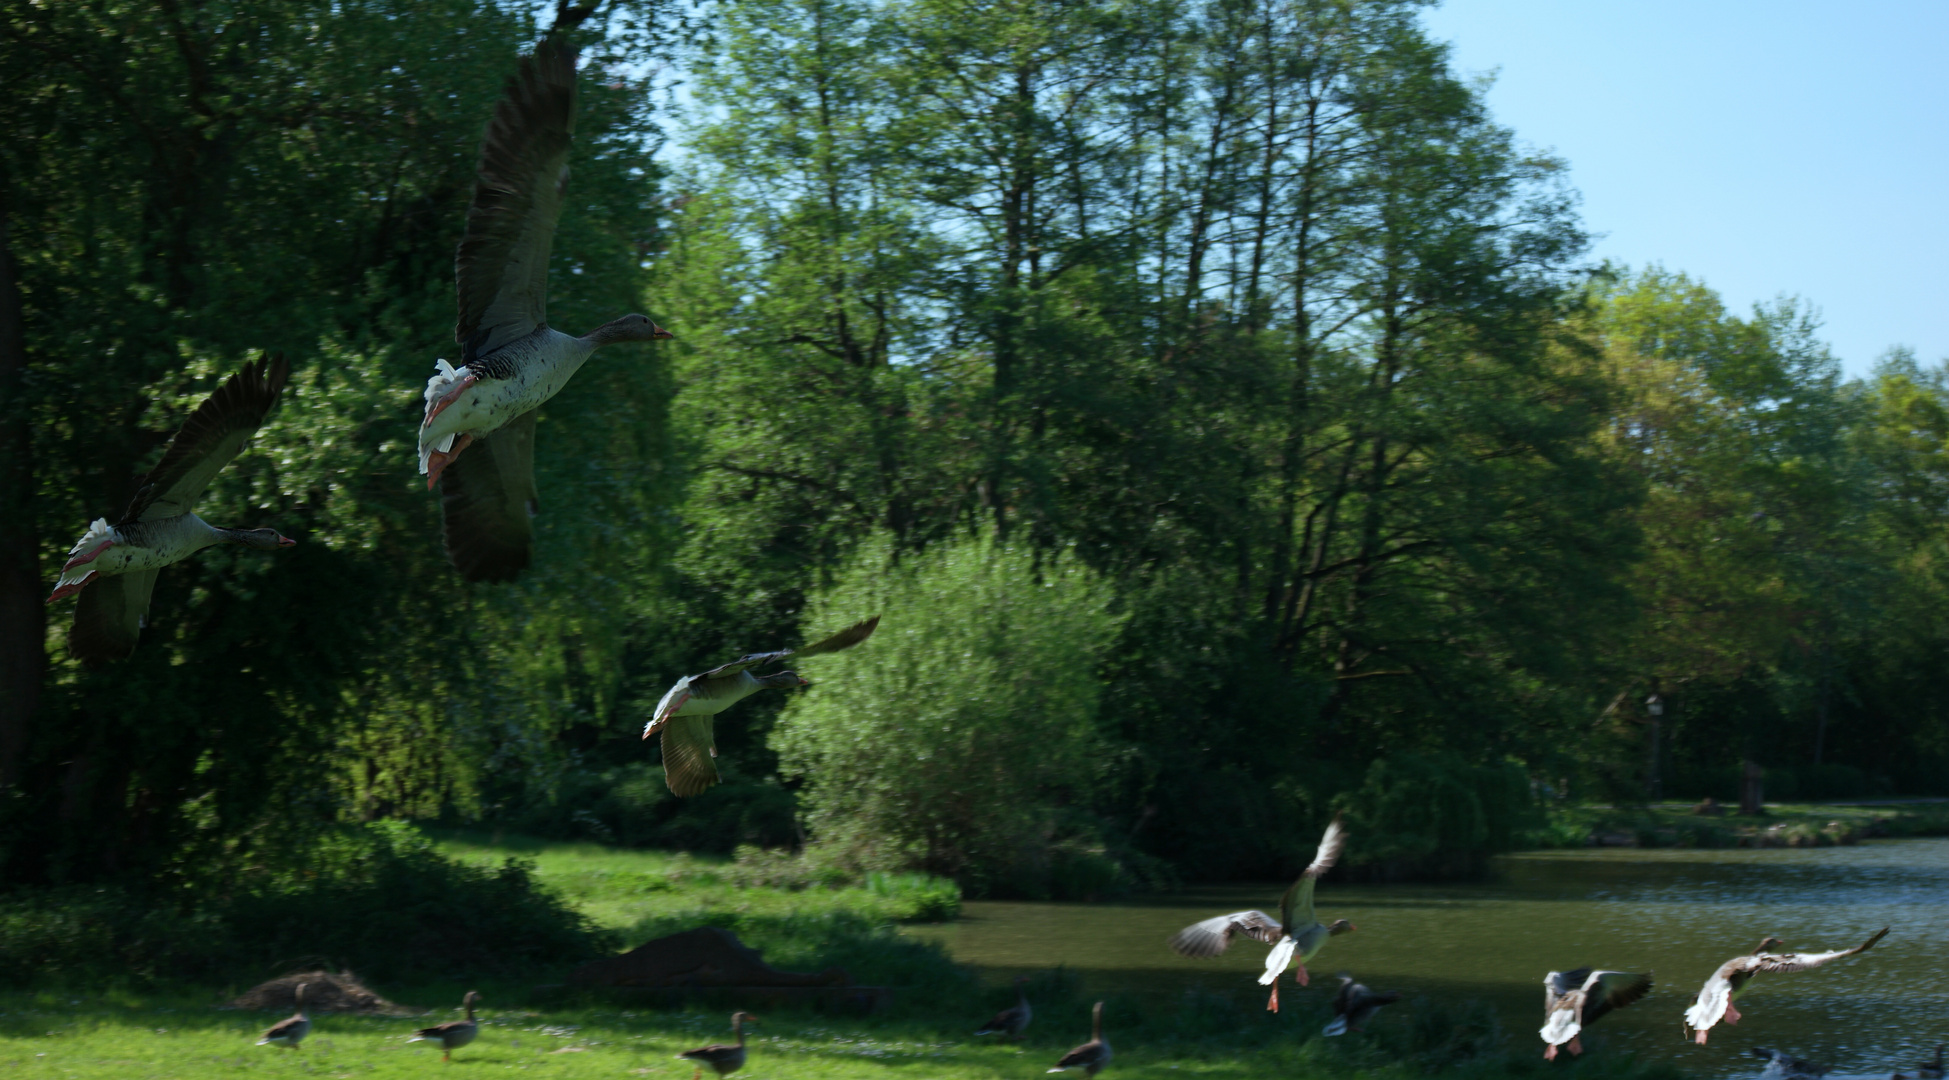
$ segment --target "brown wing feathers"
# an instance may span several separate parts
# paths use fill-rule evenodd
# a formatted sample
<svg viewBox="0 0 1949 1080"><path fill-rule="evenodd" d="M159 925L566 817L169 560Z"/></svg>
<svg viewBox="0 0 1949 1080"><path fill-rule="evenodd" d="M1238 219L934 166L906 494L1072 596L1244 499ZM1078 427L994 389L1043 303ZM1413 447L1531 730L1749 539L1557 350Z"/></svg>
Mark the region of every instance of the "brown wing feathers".
<svg viewBox="0 0 1949 1080"><path fill-rule="evenodd" d="M561 36L552 34L537 45L533 55L521 58L482 140L474 197L468 212L465 235L456 252L458 318L454 338L466 348L466 362L545 325L547 263L560 206L573 127L576 52Z"/></svg>
<svg viewBox="0 0 1949 1080"><path fill-rule="evenodd" d="M142 478L137 493L118 525L140 520L170 517L188 511L212 478L238 454L275 405L289 378L289 365L282 353L264 355L227 381L197 407L179 429L159 463Z"/></svg>

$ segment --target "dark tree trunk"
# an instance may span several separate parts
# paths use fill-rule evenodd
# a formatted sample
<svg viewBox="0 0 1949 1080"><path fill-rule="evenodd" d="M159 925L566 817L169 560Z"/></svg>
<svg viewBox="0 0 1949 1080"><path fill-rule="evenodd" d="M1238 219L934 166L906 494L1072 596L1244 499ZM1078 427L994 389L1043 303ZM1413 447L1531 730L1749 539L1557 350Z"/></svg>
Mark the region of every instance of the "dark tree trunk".
<svg viewBox="0 0 1949 1080"><path fill-rule="evenodd" d="M1743 816L1758 816L1764 814L1763 795L1763 771L1756 761L1748 757L1743 762L1742 780L1740 788L1740 808L1739 813Z"/></svg>
<svg viewBox="0 0 1949 1080"><path fill-rule="evenodd" d="M31 730L45 664L45 616L38 563L38 541L31 506L35 485L30 421L25 400L26 349L22 307L6 211L0 207L0 790L13 785Z"/></svg>

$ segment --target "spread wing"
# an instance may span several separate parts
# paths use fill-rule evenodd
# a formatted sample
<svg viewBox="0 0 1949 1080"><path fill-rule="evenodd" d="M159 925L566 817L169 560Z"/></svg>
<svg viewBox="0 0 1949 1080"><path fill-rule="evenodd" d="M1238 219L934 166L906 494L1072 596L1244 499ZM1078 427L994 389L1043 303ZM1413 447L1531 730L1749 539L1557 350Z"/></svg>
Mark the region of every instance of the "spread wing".
<svg viewBox="0 0 1949 1080"><path fill-rule="evenodd" d="M715 765L714 724L712 715L673 716L661 729L661 745L667 785L676 796L685 797L697 795L719 782L719 774Z"/></svg>
<svg viewBox="0 0 1949 1080"><path fill-rule="evenodd" d="M1346 840L1346 834L1340 819L1336 817L1329 825L1312 861L1282 897L1280 909L1283 926L1291 928L1313 925L1317 920L1314 913L1313 896L1316 880L1333 866L1343 850Z"/></svg>
<svg viewBox="0 0 1949 1080"><path fill-rule="evenodd" d="M575 107L575 50L553 33L537 45L532 55L521 58L482 140L474 197L468 212L465 234L455 254L458 316L454 338L467 349L468 360L528 334L546 323L547 266L566 181Z"/></svg>
<svg viewBox="0 0 1949 1080"><path fill-rule="evenodd" d="M537 414L532 409L485 437L448 465L441 482L444 544L450 560L467 581L512 581L531 561L533 545L532 518L539 508L533 472L533 449Z"/></svg>
<svg viewBox="0 0 1949 1080"><path fill-rule="evenodd" d="M1201 959L1215 957L1223 953L1235 935L1242 934L1269 945L1278 940L1282 933L1280 923L1256 909L1208 918L1188 926L1169 939L1170 948L1182 955Z"/></svg>
<svg viewBox="0 0 1949 1080"><path fill-rule="evenodd" d="M179 429L161 460L141 481L137 492L119 524L170 517L188 512L214 476L239 454L275 404L290 375L288 364L281 353L266 355L245 367L200 404Z"/></svg>
<svg viewBox="0 0 1949 1080"><path fill-rule="evenodd" d="M794 656L806 657L848 649L866 640L877 627L880 617L876 615L830 636L816 643L799 649L747 655L703 674L700 678L719 678Z"/></svg>
<svg viewBox="0 0 1949 1080"><path fill-rule="evenodd" d="M1554 1007L1557 1000L1571 992L1582 988L1590 977L1593 969L1588 966L1569 971L1549 972L1544 981L1546 992L1546 1010Z"/></svg>
<svg viewBox="0 0 1949 1080"><path fill-rule="evenodd" d="M1654 984L1651 973L1632 973L1612 971L1597 971L1590 975L1583 987L1585 994L1581 1023L1588 1025L1609 1012L1633 1004L1647 994Z"/></svg>
<svg viewBox="0 0 1949 1080"><path fill-rule="evenodd" d="M133 652L145 621L158 571L150 569L99 577L82 591L78 600L68 644L70 654L87 664L98 665L125 659Z"/></svg>
<svg viewBox="0 0 1949 1080"><path fill-rule="evenodd" d="M1888 933L1889 928L1884 927L1858 946L1845 950L1811 954L1775 954L1767 953L1749 958L1756 963L1749 969L1757 972L1791 972L1807 970L1835 960L1867 951Z"/></svg>

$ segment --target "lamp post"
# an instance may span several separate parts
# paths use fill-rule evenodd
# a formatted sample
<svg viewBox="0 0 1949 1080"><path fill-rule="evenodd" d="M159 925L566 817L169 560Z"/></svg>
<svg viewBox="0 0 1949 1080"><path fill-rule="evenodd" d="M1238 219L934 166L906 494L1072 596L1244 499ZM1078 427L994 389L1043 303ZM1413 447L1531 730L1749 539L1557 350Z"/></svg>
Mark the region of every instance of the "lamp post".
<svg viewBox="0 0 1949 1080"><path fill-rule="evenodd" d="M1648 750L1646 787L1648 801L1655 802L1661 800L1662 790L1660 771L1660 749L1661 721L1665 708L1663 699L1654 686L1652 693L1646 698L1644 705L1648 718Z"/></svg>

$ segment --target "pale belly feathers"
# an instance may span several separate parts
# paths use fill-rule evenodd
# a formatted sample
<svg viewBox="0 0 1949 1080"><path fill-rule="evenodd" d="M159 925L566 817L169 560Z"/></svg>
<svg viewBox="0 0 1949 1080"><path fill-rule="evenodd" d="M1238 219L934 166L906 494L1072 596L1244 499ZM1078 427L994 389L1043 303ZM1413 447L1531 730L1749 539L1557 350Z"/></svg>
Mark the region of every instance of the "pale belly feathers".
<svg viewBox="0 0 1949 1080"><path fill-rule="evenodd" d="M430 451L450 452L455 438L464 433L480 439L547 401L562 389L591 353L593 348L582 340L546 327L504 346L491 357L497 364L511 368L514 374L508 379L481 378L422 427L419 440L422 473L426 472ZM429 380L425 396L428 411L468 374L465 368L455 369L441 359L437 374Z"/></svg>

